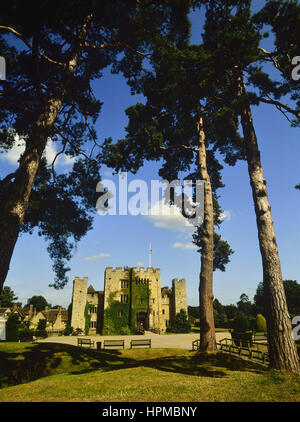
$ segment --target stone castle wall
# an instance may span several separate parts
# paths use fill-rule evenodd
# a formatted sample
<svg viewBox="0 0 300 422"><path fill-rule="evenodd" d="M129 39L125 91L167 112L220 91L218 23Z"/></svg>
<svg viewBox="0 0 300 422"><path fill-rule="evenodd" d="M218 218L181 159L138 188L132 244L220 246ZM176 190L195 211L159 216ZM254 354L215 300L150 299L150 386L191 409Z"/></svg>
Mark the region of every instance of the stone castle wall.
<svg viewBox="0 0 300 422"><path fill-rule="evenodd" d="M72 310L71 325L75 331L78 328L84 332L85 326L85 310L87 299L87 292L88 276L81 279L79 277L75 277L73 284L72 303Z"/></svg>
<svg viewBox="0 0 300 422"><path fill-rule="evenodd" d="M185 310L187 314L187 304L186 287L186 283L185 279L173 279L172 282L173 307L172 312L172 318L175 318L175 315L180 312L181 309Z"/></svg>
<svg viewBox="0 0 300 422"><path fill-rule="evenodd" d="M148 268L138 268L106 267L104 277L104 292L87 293L88 277L81 279L77 277L73 281L72 315L71 325L74 329L81 328L84 332L85 324L85 317L84 313L87 300L96 310L90 313L90 335L101 331L105 324L105 315L113 300L128 305L129 308L134 306L137 317L147 315L147 329L153 329L159 332L165 332L167 327L174 321L175 315L182 309L187 310L186 287L185 279L180 280L176 279L172 279L172 289L161 289L161 280L160 269ZM142 286L149 287L148 303L138 295L144 290Z"/></svg>

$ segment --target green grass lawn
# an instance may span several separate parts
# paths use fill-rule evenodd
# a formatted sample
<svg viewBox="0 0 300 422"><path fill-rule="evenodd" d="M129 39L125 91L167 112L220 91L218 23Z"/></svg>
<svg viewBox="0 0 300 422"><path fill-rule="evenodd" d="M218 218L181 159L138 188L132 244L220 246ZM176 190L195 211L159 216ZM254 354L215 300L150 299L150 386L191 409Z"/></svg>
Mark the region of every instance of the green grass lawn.
<svg viewBox="0 0 300 422"><path fill-rule="evenodd" d="M25 401L43 402L70 401L82 401L101 402L118 401L125 402L136 401L147 402L230 401L300 401L300 376L292 376L269 370L265 367L256 363L225 354L201 354L181 349L142 349L115 351L96 351L63 344L0 343L0 402Z"/></svg>

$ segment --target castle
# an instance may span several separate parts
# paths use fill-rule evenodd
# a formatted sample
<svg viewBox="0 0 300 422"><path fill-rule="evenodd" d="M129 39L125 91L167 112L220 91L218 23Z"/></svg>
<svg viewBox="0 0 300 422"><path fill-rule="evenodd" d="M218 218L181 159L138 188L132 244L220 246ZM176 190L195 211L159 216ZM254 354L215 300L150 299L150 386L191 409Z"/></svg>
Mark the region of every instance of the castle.
<svg viewBox="0 0 300 422"><path fill-rule="evenodd" d="M88 276L81 279L77 276L73 282L71 326L74 330L79 329L86 334L124 334L136 331L139 327L159 333L165 332L168 326L174 322L175 316L182 308L187 312L186 284L185 279L172 279L172 288L166 287L161 288L161 282L160 269L148 268L118 268L106 267L104 277L104 291L96 291L92 285L88 285Z"/></svg>

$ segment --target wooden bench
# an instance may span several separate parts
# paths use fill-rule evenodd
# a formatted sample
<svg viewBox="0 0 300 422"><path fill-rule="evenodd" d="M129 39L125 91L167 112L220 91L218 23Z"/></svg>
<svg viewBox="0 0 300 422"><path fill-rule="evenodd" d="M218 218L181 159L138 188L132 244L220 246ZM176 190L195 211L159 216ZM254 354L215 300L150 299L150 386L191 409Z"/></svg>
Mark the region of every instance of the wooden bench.
<svg viewBox="0 0 300 422"><path fill-rule="evenodd" d="M86 338L78 338L78 346L85 347L83 346L91 347L89 348L94 347L94 341L90 340L92 339Z"/></svg>
<svg viewBox="0 0 300 422"><path fill-rule="evenodd" d="M133 347L145 346L149 346L147 347L151 348L151 339L140 339L136 340L131 340L130 346L131 350Z"/></svg>
<svg viewBox="0 0 300 422"><path fill-rule="evenodd" d="M267 336L266 334L262 335L258 335L254 334L253 339L254 342L259 341L267 341L268 339L267 340Z"/></svg>
<svg viewBox="0 0 300 422"><path fill-rule="evenodd" d="M120 348L122 347L124 350L125 346L125 341L123 340L104 340L103 346L104 350L106 348L111 348L115 347Z"/></svg>

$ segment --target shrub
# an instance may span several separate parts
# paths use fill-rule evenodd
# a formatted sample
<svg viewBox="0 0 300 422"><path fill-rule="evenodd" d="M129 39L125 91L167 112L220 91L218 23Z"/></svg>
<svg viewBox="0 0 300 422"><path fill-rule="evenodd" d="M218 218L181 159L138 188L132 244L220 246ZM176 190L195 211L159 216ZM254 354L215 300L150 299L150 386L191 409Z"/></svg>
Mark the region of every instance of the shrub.
<svg viewBox="0 0 300 422"><path fill-rule="evenodd" d="M175 317L175 321L173 325L167 328L167 332L180 333L189 333L191 330L191 324L188 320L187 314L185 310L181 309L179 313L177 313Z"/></svg>
<svg viewBox="0 0 300 422"><path fill-rule="evenodd" d="M262 314L257 314L256 319L256 330L259 332L264 332L264 334L267 330L267 327L266 320Z"/></svg>
<svg viewBox="0 0 300 422"><path fill-rule="evenodd" d="M70 323L67 323L63 333L64 336L68 336L72 334L73 332L73 328Z"/></svg>
<svg viewBox="0 0 300 422"><path fill-rule="evenodd" d="M119 334L122 335L130 335L132 334L130 328L128 327L121 327L119 331Z"/></svg>
<svg viewBox="0 0 300 422"><path fill-rule="evenodd" d="M240 333L233 331L231 334L233 340L236 346L248 347L248 345L252 346L252 332L244 332Z"/></svg>
<svg viewBox="0 0 300 422"><path fill-rule="evenodd" d="M21 342L28 342L33 341L34 332L35 331L28 328L23 328L19 329L19 338Z"/></svg>
<svg viewBox="0 0 300 422"><path fill-rule="evenodd" d="M233 340L235 344L235 345L240 346L247 347L249 343L251 347L252 344L252 331L248 331L250 327L250 322L246 315L240 313L233 319L232 324L232 326L233 330L231 334Z"/></svg>
<svg viewBox="0 0 300 422"><path fill-rule="evenodd" d="M83 330L79 328L76 328L72 333L73 336L75 336L79 335L83 333Z"/></svg>
<svg viewBox="0 0 300 422"><path fill-rule="evenodd" d="M19 318L17 314L12 314L11 316L10 314L6 323L6 340L12 342L17 342L19 339Z"/></svg>
<svg viewBox="0 0 300 422"><path fill-rule="evenodd" d="M240 314L237 315L232 322L232 327L235 332L242 333L248 331L250 327L249 321L246 315L240 313Z"/></svg>
<svg viewBox="0 0 300 422"><path fill-rule="evenodd" d="M45 338L49 337L48 336L47 331L45 330L36 330L35 333L36 337Z"/></svg>
<svg viewBox="0 0 300 422"><path fill-rule="evenodd" d="M47 323L46 319L39 319L37 327L38 332L39 331L44 331L46 329L46 325Z"/></svg>

